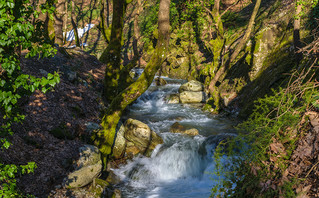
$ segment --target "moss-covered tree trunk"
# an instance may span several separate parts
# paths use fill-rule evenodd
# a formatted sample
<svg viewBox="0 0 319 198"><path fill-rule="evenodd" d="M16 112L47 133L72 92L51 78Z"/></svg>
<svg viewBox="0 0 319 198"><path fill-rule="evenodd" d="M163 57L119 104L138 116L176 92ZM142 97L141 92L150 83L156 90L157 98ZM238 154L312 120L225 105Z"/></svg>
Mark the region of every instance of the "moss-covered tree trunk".
<svg viewBox="0 0 319 198"><path fill-rule="evenodd" d="M161 66L166 57L166 53L168 48L169 38L169 10L170 0L161 0L160 2L158 18L158 27L159 37L156 48L152 57L141 75L138 79L119 94L113 99L111 104L102 120L102 130L98 131L95 143L99 148L102 154L103 160L104 165L106 165L107 159L112 151L112 147L114 140L116 132L116 127L121 117L123 112L127 106L133 102L146 91L151 84L153 80L156 73Z"/></svg>
<svg viewBox="0 0 319 198"><path fill-rule="evenodd" d="M230 56L228 60L223 64L221 66L210 83L209 88L210 93L216 102L215 101L215 106L217 103L216 110L217 112L219 109L219 103L218 105L220 98L218 88L217 89L216 84L223 74L224 75L230 68L231 64L237 57L241 51L242 51L250 37L254 26L255 21L261 2L261 0L257 0L252 14L249 21L247 28L243 37L240 41L239 43L234 50L234 51Z"/></svg>
<svg viewBox="0 0 319 198"><path fill-rule="evenodd" d="M106 102L111 102L118 93L119 95L119 80L121 71L123 67L121 63L121 56L122 36L123 32L124 16L127 4L125 0L113 0L113 12L112 25L110 42L109 44L100 57L100 61L107 64L106 65L104 84L103 97Z"/></svg>

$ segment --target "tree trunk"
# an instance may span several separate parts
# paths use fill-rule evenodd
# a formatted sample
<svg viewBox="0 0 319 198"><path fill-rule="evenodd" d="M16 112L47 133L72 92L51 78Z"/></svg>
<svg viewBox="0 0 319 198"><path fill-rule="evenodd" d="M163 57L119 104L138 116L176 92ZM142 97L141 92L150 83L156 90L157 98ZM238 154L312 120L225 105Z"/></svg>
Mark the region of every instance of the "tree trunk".
<svg viewBox="0 0 319 198"><path fill-rule="evenodd" d="M102 34L107 43L109 43L110 35L109 37L108 30L108 18L105 18L105 0L101 0L101 3L100 18L101 21L99 27ZM108 0L107 1L107 8L108 6Z"/></svg>
<svg viewBox="0 0 319 198"><path fill-rule="evenodd" d="M139 52L138 43L140 36L140 30L138 24L138 19L140 12L141 3L140 0L137 0L136 7L136 12L134 18L134 29L133 42L133 46L134 58L137 58L138 60L138 64L140 67L140 60L139 56L140 58Z"/></svg>
<svg viewBox="0 0 319 198"><path fill-rule="evenodd" d="M60 46L64 45L63 44L63 17L65 13L65 0L58 0L56 4L55 3L56 9L56 11L54 15L55 21L55 43L56 43Z"/></svg>
<svg viewBox="0 0 319 198"><path fill-rule="evenodd" d="M166 57L166 52L168 48L169 38L169 10L170 0L161 0L160 2L158 18L158 27L159 37L156 48L152 57L141 76L137 80L115 97L102 120L102 129L96 134L97 136L95 144L98 145L102 154L103 160L104 165L106 165L108 157L112 151L112 147L114 140L116 132L116 127L121 116L126 107L133 102L146 91L151 84L153 80L156 73L161 66Z"/></svg>
<svg viewBox="0 0 319 198"><path fill-rule="evenodd" d="M80 47L80 42L78 32L76 23L74 19L75 11L76 8L75 7L74 1L72 0L71 1L72 4L71 11L72 9L71 14L71 21L74 32L75 42L77 47Z"/></svg>
<svg viewBox="0 0 319 198"><path fill-rule="evenodd" d="M110 102L119 92L119 81L120 73L123 67L121 64L121 53L123 28L124 20L124 16L126 8L126 0L113 0L113 14L111 34L110 42L107 48L105 49L100 58L100 61L107 64L106 67L104 84L103 97L106 102Z"/></svg>
<svg viewBox="0 0 319 198"><path fill-rule="evenodd" d="M294 31L293 35L294 43L294 49L297 62L298 64L301 61L302 57L302 53L298 51L301 49L300 32L300 14L302 10L302 5L300 1L298 0L296 2L296 11L294 21Z"/></svg>
<svg viewBox="0 0 319 198"><path fill-rule="evenodd" d="M217 81L219 80L221 76L225 74L229 69L231 64L236 58L242 50L249 39L251 35L252 30L254 26L256 16L258 12L261 2L261 0L257 0L252 14L250 19L245 33L243 37L240 41L238 45L236 47L234 51L230 56L226 63L221 66L214 77L210 83L209 88L210 93L213 97L215 101L219 101L219 96L220 98L216 85ZM219 104L217 107L217 112L219 109Z"/></svg>
<svg viewBox="0 0 319 198"><path fill-rule="evenodd" d="M65 10L63 18L63 23L64 21L63 26L64 37L63 39L64 43L66 43L67 35L66 37L67 33L67 29L68 15L68 0L65 0L64 10L65 8Z"/></svg>

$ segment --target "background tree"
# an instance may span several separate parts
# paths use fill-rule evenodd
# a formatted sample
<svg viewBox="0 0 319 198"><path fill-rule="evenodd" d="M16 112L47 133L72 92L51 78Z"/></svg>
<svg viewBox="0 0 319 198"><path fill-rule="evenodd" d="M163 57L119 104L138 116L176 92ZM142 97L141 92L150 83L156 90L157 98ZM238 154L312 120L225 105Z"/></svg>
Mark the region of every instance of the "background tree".
<svg viewBox="0 0 319 198"><path fill-rule="evenodd" d="M170 0L161 0L159 5L158 22L158 39L156 47L151 59L144 70L140 77L133 83L121 92L113 99L102 120L102 129L96 135L95 140L95 144L99 147L102 154L103 160L104 165L106 165L108 157L112 151L112 147L114 140L116 132L116 127L121 117L123 112L127 106L133 102L146 91L151 84L153 80L156 73L161 66L166 57L169 41L169 29L170 31L169 14ZM117 3L120 5L124 5L117 1L116 3L114 0L113 4ZM120 44L120 35L118 39L117 43ZM115 70L115 71L119 76L119 71ZM114 9L114 15L117 10ZM115 31L112 26L112 32Z"/></svg>
<svg viewBox="0 0 319 198"><path fill-rule="evenodd" d="M66 14L65 5L66 0L58 0L55 5L56 9L55 16L54 14L55 26L55 43L56 43L61 46L63 45L63 31L64 27L63 25L67 22L65 21L64 20L64 15Z"/></svg>
<svg viewBox="0 0 319 198"><path fill-rule="evenodd" d="M219 110L219 104L220 98L218 89L215 84L219 81L222 76L225 76L225 73L230 69L231 65L236 58L237 58L239 54L244 48L247 42L250 38L254 25L255 21L261 2L261 0L257 0L251 16L246 30L245 33L239 42L237 46L236 44L234 51L231 54L227 61L223 64L220 67L214 76L209 85L209 91L212 96L214 100L215 107L215 111L218 112Z"/></svg>

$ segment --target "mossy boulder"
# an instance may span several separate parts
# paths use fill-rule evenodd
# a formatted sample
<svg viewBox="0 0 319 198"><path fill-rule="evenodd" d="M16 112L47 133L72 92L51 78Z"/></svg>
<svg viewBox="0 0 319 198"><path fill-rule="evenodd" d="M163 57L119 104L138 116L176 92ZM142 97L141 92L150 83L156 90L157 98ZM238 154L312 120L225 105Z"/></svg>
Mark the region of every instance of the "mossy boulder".
<svg viewBox="0 0 319 198"><path fill-rule="evenodd" d="M102 163L100 155L98 148L92 145L86 145L84 146L79 148L79 153L80 157L79 158L74 164L75 171L71 172L64 180L64 185L68 188L79 188L85 186L93 181L93 179L98 177L101 173L102 167Z"/></svg>
<svg viewBox="0 0 319 198"><path fill-rule="evenodd" d="M190 81L180 86L179 90L179 94L180 93L184 91L188 91L197 92L203 91L204 88L201 82L193 80Z"/></svg>
<svg viewBox="0 0 319 198"><path fill-rule="evenodd" d="M184 91L180 93L180 99L181 103L200 103L205 101L205 93L203 92L196 92L188 91Z"/></svg>
<svg viewBox="0 0 319 198"><path fill-rule="evenodd" d="M145 154L150 152L155 149L156 146L163 143L163 139L153 131L144 123L140 121L129 118L126 122L125 125L125 137L126 139L134 144L134 146L138 148L140 152Z"/></svg>

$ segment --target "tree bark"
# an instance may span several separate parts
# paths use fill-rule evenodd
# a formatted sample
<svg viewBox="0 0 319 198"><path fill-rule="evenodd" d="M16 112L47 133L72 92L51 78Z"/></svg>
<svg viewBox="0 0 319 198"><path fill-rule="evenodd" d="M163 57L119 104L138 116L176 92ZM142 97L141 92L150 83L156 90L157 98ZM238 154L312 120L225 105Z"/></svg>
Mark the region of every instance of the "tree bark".
<svg viewBox="0 0 319 198"><path fill-rule="evenodd" d="M301 18L300 14L302 10L302 5L300 1L298 0L296 0L296 10L294 21L294 31L293 35L294 45L294 49L297 62L298 63L300 62L302 58L302 54L299 50L301 49L300 32L300 20L301 22L300 16Z"/></svg>
<svg viewBox="0 0 319 198"><path fill-rule="evenodd" d="M56 43L61 46L63 45L63 20L65 12L65 0L58 0L56 4L56 11L54 15L55 19L55 43Z"/></svg>
<svg viewBox="0 0 319 198"><path fill-rule="evenodd" d="M210 93L213 97L215 101L216 100L219 101L219 97L220 97L217 89L216 84L222 75L224 75L229 69L231 64L236 58L245 46L251 35L252 30L254 26L255 21L261 2L261 0L257 0L252 14L249 21L247 28L243 37L240 41L238 45L236 47L234 51L230 56L226 63L221 66L214 77L210 83L209 88ZM219 110L219 106L218 105L217 110Z"/></svg>
<svg viewBox="0 0 319 198"><path fill-rule="evenodd" d="M121 116L126 107L133 102L146 91L151 84L153 80L156 73L161 66L166 57L166 53L168 48L169 38L169 30L170 26L169 21L169 10L170 0L161 0L160 2L158 18L158 27L159 37L156 48L152 57L141 76L133 83L115 97L102 120L102 129L97 134L95 144L99 147L102 154L103 160L105 166L108 158L112 151L112 147L115 137L116 131L116 127Z"/></svg>
<svg viewBox="0 0 319 198"><path fill-rule="evenodd" d="M134 58L137 58L138 60L138 64L140 67L140 60L139 56L140 58L139 52L138 43L140 36L140 30L138 24L138 18L140 14L141 3L140 0L137 0L136 5L136 12L134 18L134 29L133 42L133 46Z"/></svg>
<svg viewBox="0 0 319 198"><path fill-rule="evenodd" d="M121 58L122 36L123 32L124 16L126 8L126 0L113 0L113 12L112 25L110 42L108 46L101 55L100 60L101 62L106 63L105 77L104 82L103 98L108 102L112 101L115 96L120 93L119 84L120 73L123 67L121 64Z"/></svg>
<svg viewBox="0 0 319 198"><path fill-rule="evenodd" d="M72 6L71 9L72 10L71 13L71 22L74 32L75 42L77 47L80 47L80 42L78 32L76 23L74 19L75 11L76 8L75 7L74 1L72 0L71 1L72 4L70 5Z"/></svg>
<svg viewBox="0 0 319 198"><path fill-rule="evenodd" d="M63 23L64 21L63 26L63 30L64 34L63 39L64 43L66 43L67 35L66 37L67 33L67 29L68 15L68 1L70 0L65 0L64 10L65 10L63 18Z"/></svg>

